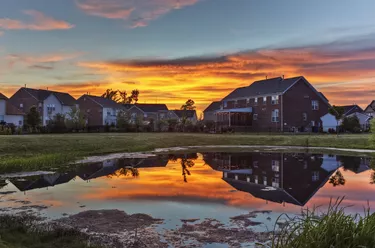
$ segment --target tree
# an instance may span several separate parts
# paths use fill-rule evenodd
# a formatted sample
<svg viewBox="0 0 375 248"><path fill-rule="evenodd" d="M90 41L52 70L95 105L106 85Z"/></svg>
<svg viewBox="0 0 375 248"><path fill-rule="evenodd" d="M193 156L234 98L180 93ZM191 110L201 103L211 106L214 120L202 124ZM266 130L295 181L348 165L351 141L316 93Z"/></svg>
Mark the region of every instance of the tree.
<svg viewBox="0 0 375 248"><path fill-rule="evenodd" d="M122 130L125 131L129 128L130 124L130 118L129 114L125 111L119 111L117 115L117 127Z"/></svg>
<svg viewBox="0 0 375 248"><path fill-rule="evenodd" d="M370 130L371 134L370 138L370 142L374 148L375 146L375 118L371 120L370 125ZM374 160L375 162L375 159Z"/></svg>
<svg viewBox="0 0 375 248"><path fill-rule="evenodd" d="M127 104L128 102L127 92L125 91L119 91L119 95L120 99L119 100L121 104Z"/></svg>
<svg viewBox="0 0 375 248"><path fill-rule="evenodd" d="M136 104L138 102L139 98L139 94L140 94L139 90L135 89L136 90L132 90L131 94L129 97L126 91L117 91L119 95L119 99L118 97L117 102L120 102L122 104Z"/></svg>
<svg viewBox="0 0 375 248"><path fill-rule="evenodd" d="M329 113L334 116L335 116L335 118L337 122L336 130L337 132L337 136L339 132L339 121L344 117L344 113L345 111L343 107L333 105L329 110Z"/></svg>
<svg viewBox="0 0 375 248"><path fill-rule="evenodd" d="M359 120L356 116L349 116L351 117L346 117L343 119L342 126L344 130L354 133L356 133L360 132L361 128L361 126Z"/></svg>
<svg viewBox="0 0 375 248"><path fill-rule="evenodd" d="M48 129L52 132L65 132L66 130L65 119L65 115L58 113L48 122Z"/></svg>
<svg viewBox="0 0 375 248"><path fill-rule="evenodd" d="M79 130L85 128L86 124L86 119L83 112L78 108L75 106L73 106L69 112L67 114L65 123L68 128L71 129Z"/></svg>
<svg viewBox="0 0 375 248"><path fill-rule="evenodd" d="M118 95L119 91L117 90L115 91L111 89L107 89L102 95L101 97L102 97L113 100L113 101L118 102L120 99Z"/></svg>
<svg viewBox="0 0 375 248"><path fill-rule="evenodd" d="M196 108L195 103L192 99L188 99L190 100L187 100L185 104L181 106L181 110L195 110Z"/></svg>
<svg viewBox="0 0 375 248"><path fill-rule="evenodd" d="M139 90L136 89L132 91L130 98L130 103L133 103L133 101L135 105L138 101L139 95L140 94Z"/></svg>
<svg viewBox="0 0 375 248"><path fill-rule="evenodd" d="M32 106L26 116L26 124L34 129L40 125L41 123L41 117L39 111L38 111L36 106Z"/></svg>

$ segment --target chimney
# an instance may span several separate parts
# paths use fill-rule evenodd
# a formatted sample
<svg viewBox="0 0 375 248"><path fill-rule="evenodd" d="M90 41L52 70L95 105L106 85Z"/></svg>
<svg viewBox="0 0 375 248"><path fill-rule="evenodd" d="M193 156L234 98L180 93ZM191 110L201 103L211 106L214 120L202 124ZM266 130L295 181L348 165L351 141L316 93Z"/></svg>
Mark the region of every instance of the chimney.
<svg viewBox="0 0 375 248"><path fill-rule="evenodd" d="M27 85L25 83L24 87L26 88Z"/></svg>
<svg viewBox="0 0 375 248"><path fill-rule="evenodd" d="M266 81L268 79L268 75L266 75Z"/></svg>
<svg viewBox="0 0 375 248"><path fill-rule="evenodd" d="M282 75L282 79L284 80L284 75Z"/></svg>

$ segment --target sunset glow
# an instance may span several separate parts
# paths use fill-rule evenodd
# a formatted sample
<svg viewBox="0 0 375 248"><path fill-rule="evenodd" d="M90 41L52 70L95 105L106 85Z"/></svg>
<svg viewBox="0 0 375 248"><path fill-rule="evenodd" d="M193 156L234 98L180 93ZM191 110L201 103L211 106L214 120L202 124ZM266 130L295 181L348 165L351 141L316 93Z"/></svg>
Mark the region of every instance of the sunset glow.
<svg viewBox="0 0 375 248"><path fill-rule="evenodd" d="M178 108L189 98L193 98L200 112L211 102L221 99L237 87L246 86L257 80L275 76L292 77L302 75L329 98L331 104L339 105L356 103L365 108L375 97L373 86L375 82L375 19L371 10L375 7L374 1L364 0L360 4L338 1L317 1L313 4L287 0L280 4L252 1L200 0L141 0L137 1L119 0L70 0L58 2L46 0L21 1L4 0L0 12L0 92L9 97L20 87L25 86L67 92L77 98L86 92L98 96L108 88L126 90L139 89L141 103L166 103L169 108ZM266 14L268 21L263 18Z"/></svg>

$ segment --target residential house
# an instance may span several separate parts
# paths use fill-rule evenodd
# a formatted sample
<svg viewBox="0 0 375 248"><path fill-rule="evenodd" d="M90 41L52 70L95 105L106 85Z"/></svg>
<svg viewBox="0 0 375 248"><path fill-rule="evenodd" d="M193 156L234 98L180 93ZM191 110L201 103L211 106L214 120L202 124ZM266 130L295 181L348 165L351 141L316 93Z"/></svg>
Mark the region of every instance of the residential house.
<svg viewBox="0 0 375 248"><path fill-rule="evenodd" d="M360 106L356 105L347 105L343 106L338 106L342 108L343 108L344 112L343 116L348 116L354 113L364 113L364 111Z"/></svg>
<svg viewBox="0 0 375 248"><path fill-rule="evenodd" d="M320 118L322 123L322 131L327 133L331 131L336 132L338 124L339 126L341 122L342 121L337 121L335 116L329 113L326 114Z"/></svg>
<svg viewBox="0 0 375 248"><path fill-rule="evenodd" d="M249 86L238 88L225 97L222 101L222 106L220 110L216 111L218 127L231 127L247 131L312 131L318 131L321 125L320 117L327 113L330 105L326 97L315 89L302 75L301 77L287 78L280 77L256 81Z"/></svg>
<svg viewBox="0 0 375 248"><path fill-rule="evenodd" d="M222 179L227 183L237 190L250 193L254 197L265 200L283 204L288 203L300 206L304 206L317 192L327 182L330 177L340 166L335 157L325 157L321 155L314 154L308 155L303 154L249 153L203 153L203 158L206 164L218 171L222 171L223 175Z"/></svg>
<svg viewBox="0 0 375 248"><path fill-rule="evenodd" d="M372 117L375 117L375 100L373 101L368 105L364 111L366 114Z"/></svg>
<svg viewBox="0 0 375 248"><path fill-rule="evenodd" d="M348 115L345 117L356 117L358 120L362 130L368 130L370 126L370 122L373 117L371 116L366 115L363 111L363 113L358 112L354 112L354 113Z"/></svg>
<svg viewBox="0 0 375 248"><path fill-rule="evenodd" d="M24 113L12 104L10 103L8 98L0 92L0 122L4 122L8 124L12 124L16 126L23 126L24 122Z"/></svg>
<svg viewBox="0 0 375 248"><path fill-rule="evenodd" d="M156 122L157 121L165 119L169 119L171 116L169 112L168 107L164 104L135 104L127 110L130 116L132 121L134 121L138 118L140 118L144 121L150 121L152 120Z"/></svg>
<svg viewBox="0 0 375 248"><path fill-rule="evenodd" d="M117 121L117 114L121 111L125 110L124 106L110 99L102 97L90 95L85 94L78 99L79 106L81 111L85 113L86 120L88 127L99 127L107 125L112 125L112 124L116 125Z"/></svg>
<svg viewBox="0 0 375 248"><path fill-rule="evenodd" d="M194 124L197 123L198 120L196 110L175 110L171 111L173 112L176 118L180 121L184 119L184 118Z"/></svg>
<svg viewBox="0 0 375 248"><path fill-rule="evenodd" d="M221 104L221 102L219 101L214 101L203 111L204 115L204 121L212 121L216 122L217 121L216 116L216 114L215 114L217 110L220 110Z"/></svg>
<svg viewBox="0 0 375 248"><path fill-rule="evenodd" d="M42 119L42 125L47 125L49 120L52 120L56 114L61 114L65 115L71 111L72 107L78 107L77 102L70 94L62 92L57 92L48 90L34 89L22 87L9 99L10 103L26 113L34 106L37 107Z"/></svg>

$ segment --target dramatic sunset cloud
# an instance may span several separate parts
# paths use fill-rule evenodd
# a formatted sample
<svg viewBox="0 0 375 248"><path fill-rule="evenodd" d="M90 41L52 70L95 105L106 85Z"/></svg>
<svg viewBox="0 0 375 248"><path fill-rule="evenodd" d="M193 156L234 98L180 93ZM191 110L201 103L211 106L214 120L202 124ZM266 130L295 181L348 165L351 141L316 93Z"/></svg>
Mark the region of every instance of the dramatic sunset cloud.
<svg viewBox="0 0 375 248"><path fill-rule="evenodd" d="M352 48L350 41L340 44L331 44L316 46L279 49L263 49L216 56L209 56L171 59L115 60L79 63L80 67L88 68L101 73L107 73L107 80L111 83L111 87L120 87L119 82L125 80L135 80L139 82L136 86L148 100L159 98L177 107L186 98L194 98L201 109L211 101L221 99L235 88L248 85L256 80L283 75L290 77L302 75L328 96L333 104L340 104L347 100L363 105L367 105L372 92L364 90L375 82L375 46Z"/></svg>
<svg viewBox="0 0 375 248"><path fill-rule="evenodd" d="M31 17L31 20L26 22L18 20L5 18L0 18L0 29L9 30L22 30L22 29L42 31L71 29L75 26L65 21L55 19L35 10L25 10L23 13Z"/></svg>
<svg viewBox="0 0 375 248"><path fill-rule="evenodd" d="M77 0L76 2L78 7L86 13L90 15L113 19L121 19L129 21L129 26L133 28L147 26L150 21L154 20L163 15L164 15L173 10L182 8L196 3L200 0L151 0L153 1L145 0Z"/></svg>

